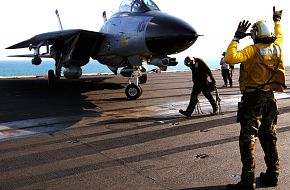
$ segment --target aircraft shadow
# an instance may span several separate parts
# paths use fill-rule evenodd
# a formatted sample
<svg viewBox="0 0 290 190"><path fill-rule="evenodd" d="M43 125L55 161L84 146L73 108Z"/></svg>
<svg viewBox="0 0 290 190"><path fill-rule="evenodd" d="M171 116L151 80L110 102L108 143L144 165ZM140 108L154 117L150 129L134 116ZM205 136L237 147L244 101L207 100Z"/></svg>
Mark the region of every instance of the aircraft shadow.
<svg viewBox="0 0 290 190"><path fill-rule="evenodd" d="M182 189L178 189L181 190L224 190L226 187L226 185L221 185L223 186L213 186L199 187L190 188Z"/></svg>
<svg viewBox="0 0 290 190"><path fill-rule="evenodd" d="M191 188L179 189L180 190L225 190L227 185L227 184L225 185L214 186L198 187ZM257 178L256 181L256 188L266 188L266 186L262 184L259 178Z"/></svg>
<svg viewBox="0 0 290 190"><path fill-rule="evenodd" d="M74 115L74 118L63 124L54 127L57 127L51 130L62 130L69 127L80 120L84 114L98 114L98 111L94 108L98 107L83 93L94 91L98 91L108 89L112 90L125 88L120 84L106 82L106 80L113 77L108 76L104 77L87 77L76 80L66 80L66 79L58 81L53 87L48 87L47 80L42 78L34 79L0 79L0 123L7 123L17 121L33 120L39 118L60 117L69 115ZM26 127L25 130L36 130L38 129Z"/></svg>

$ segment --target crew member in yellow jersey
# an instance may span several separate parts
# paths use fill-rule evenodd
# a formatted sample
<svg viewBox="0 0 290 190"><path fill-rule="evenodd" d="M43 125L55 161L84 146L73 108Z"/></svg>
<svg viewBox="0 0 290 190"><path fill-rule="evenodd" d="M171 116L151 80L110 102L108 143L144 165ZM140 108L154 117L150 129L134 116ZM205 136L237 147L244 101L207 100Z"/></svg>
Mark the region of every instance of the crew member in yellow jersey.
<svg viewBox="0 0 290 190"><path fill-rule="evenodd" d="M240 152L242 164L241 182L234 184L229 184L226 189L229 190L251 190L255 189L255 166L254 151L257 138L259 140L265 155L264 159L266 164L266 171L260 174L260 179L265 187L277 186L280 166L279 157L277 146L276 128L277 120L277 107L276 100L273 93L275 91L281 92L286 88L285 83L285 69L283 61L282 48L283 36L280 22L283 10L277 11L273 8L274 32L272 32L266 21L262 20L253 24L250 33L246 33L251 24L245 20L240 22L234 37L227 49L225 57L225 61L229 64L234 64L241 63L240 68L240 76L239 80L242 97L239 105L237 117L241 127L239 141ZM241 50L237 50L238 41L250 34L255 44L248 46Z"/></svg>

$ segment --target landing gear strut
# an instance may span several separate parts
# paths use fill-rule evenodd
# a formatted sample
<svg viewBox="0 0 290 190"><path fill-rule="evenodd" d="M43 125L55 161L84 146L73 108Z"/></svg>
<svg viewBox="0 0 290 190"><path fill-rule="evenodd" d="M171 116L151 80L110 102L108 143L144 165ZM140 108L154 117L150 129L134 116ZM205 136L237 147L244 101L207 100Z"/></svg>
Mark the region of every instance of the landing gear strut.
<svg viewBox="0 0 290 190"><path fill-rule="evenodd" d="M60 80L61 74L62 62L61 64L62 54L57 51L56 50L54 46L51 46L50 49L50 53L51 57L55 60L55 71L53 70L49 70L48 73L48 84L50 87L54 85L55 83L55 81Z"/></svg>
<svg viewBox="0 0 290 190"><path fill-rule="evenodd" d="M133 68L134 70L128 82L130 82L129 83L126 88L125 91L127 98L134 100L140 97L142 93L142 90L140 86L139 85L139 79L141 76L140 66L136 66ZM141 79L143 80L147 80L147 76L146 75L146 79Z"/></svg>

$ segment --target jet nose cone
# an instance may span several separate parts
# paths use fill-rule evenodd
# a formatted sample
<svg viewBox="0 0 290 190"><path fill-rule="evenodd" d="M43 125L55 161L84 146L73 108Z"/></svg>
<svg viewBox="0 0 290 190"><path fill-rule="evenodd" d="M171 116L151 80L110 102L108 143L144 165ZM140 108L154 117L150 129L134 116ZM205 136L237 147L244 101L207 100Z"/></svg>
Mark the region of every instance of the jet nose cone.
<svg viewBox="0 0 290 190"><path fill-rule="evenodd" d="M196 30L186 22L178 18L167 15L163 15L161 16L157 16L153 18L147 26L145 40L146 38L146 44L149 50L154 53L159 54L163 54L167 55L182 52L188 48L197 40L198 36Z"/></svg>

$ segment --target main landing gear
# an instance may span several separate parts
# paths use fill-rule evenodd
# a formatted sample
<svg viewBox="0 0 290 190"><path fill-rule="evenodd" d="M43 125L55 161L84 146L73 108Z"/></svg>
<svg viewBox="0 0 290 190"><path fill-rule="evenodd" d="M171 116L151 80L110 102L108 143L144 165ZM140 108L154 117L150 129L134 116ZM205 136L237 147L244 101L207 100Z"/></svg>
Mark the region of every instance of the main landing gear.
<svg viewBox="0 0 290 190"><path fill-rule="evenodd" d="M48 83L49 87L50 87L54 86L55 82L55 81L60 80L61 72L61 65L60 67L57 63L56 65L56 69L55 67L56 72L55 74L54 70L49 70L48 73Z"/></svg>
<svg viewBox="0 0 290 190"><path fill-rule="evenodd" d="M53 70L49 70L48 73L48 84L51 88L54 84L56 79L56 77Z"/></svg>
<svg viewBox="0 0 290 190"><path fill-rule="evenodd" d="M48 73L48 83L49 87L50 87L54 86L55 82L55 81L60 80L61 74L62 63L61 60L62 58L62 54L58 53L53 45L52 47L51 45L50 49L50 53L51 57L55 60L55 71L53 70L49 70Z"/></svg>
<svg viewBox="0 0 290 190"><path fill-rule="evenodd" d="M32 49L34 49L34 56L32 60L31 61L33 65L40 65L42 61L41 58L41 56L46 55L49 53L50 53L51 57L55 59L56 62L55 67L55 73L54 70L49 70L48 73L48 84L49 86L53 86L56 80L59 79L60 79L61 73L61 69L62 65L60 61L62 56L55 51L53 46L50 47L50 52L49 49L49 45L48 41L43 41L41 42L34 46L35 45L30 45L29 47L30 51ZM40 47L45 44L46 44L46 52L42 54L40 54Z"/></svg>

